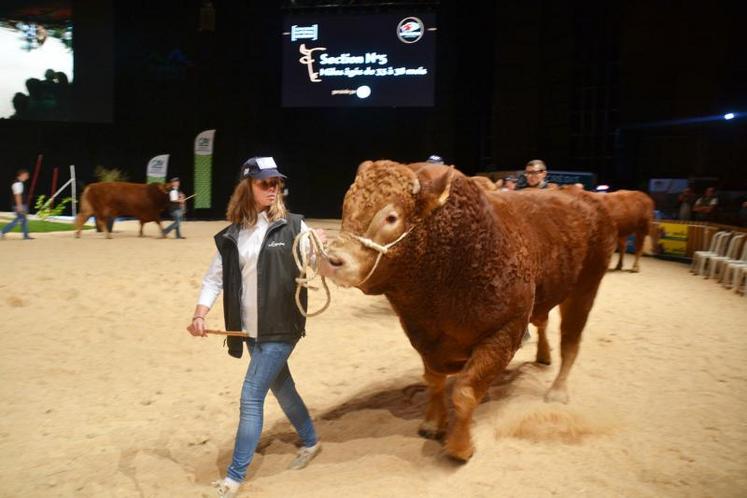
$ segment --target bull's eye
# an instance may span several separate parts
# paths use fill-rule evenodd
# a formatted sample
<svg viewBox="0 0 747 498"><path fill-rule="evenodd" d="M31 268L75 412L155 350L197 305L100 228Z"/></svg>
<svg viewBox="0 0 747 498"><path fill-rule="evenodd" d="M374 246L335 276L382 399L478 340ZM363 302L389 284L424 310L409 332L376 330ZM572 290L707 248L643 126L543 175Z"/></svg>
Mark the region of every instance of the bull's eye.
<svg viewBox="0 0 747 498"><path fill-rule="evenodd" d="M392 224L396 222L397 221L397 217L395 214L391 214L386 217L386 222L390 224Z"/></svg>

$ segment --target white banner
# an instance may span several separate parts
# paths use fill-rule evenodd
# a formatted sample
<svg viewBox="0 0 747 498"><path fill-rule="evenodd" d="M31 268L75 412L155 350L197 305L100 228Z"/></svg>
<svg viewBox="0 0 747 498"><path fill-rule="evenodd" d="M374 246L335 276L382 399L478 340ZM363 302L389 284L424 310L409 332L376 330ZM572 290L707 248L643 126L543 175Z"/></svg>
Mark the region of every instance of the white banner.
<svg viewBox="0 0 747 498"><path fill-rule="evenodd" d="M212 155L213 151L213 142L215 130L205 130L197 135L195 139L195 155Z"/></svg>
<svg viewBox="0 0 747 498"><path fill-rule="evenodd" d="M150 160L147 166L147 183L151 183L164 182L166 178L169 158L169 154L163 154L154 157Z"/></svg>

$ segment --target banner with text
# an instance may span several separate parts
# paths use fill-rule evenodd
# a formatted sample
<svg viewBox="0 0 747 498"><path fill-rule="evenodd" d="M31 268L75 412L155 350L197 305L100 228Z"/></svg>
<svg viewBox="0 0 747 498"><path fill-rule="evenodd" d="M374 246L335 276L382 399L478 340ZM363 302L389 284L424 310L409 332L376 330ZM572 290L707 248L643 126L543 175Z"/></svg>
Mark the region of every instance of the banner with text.
<svg viewBox="0 0 747 498"><path fill-rule="evenodd" d="M147 183L158 183L165 182L168 166L169 154L164 154L153 157L147 165Z"/></svg>
<svg viewBox="0 0 747 498"><path fill-rule="evenodd" d="M194 206L195 209L202 209L211 208L212 176L212 164L213 146L215 130L205 130L197 135L195 140L194 193L195 197Z"/></svg>

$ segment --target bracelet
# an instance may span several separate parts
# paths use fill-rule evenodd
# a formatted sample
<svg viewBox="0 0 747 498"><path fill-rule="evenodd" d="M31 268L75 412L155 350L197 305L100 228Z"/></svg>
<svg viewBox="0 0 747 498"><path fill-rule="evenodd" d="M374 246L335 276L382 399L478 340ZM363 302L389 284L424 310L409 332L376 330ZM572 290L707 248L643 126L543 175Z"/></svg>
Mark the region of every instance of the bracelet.
<svg viewBox="0 0 747 498"><path fill-rule="evenodd" d="M193 322L196 319L203 319L204 321L205 317L206 316L196 315L194 316L193 317Z"/></svg>

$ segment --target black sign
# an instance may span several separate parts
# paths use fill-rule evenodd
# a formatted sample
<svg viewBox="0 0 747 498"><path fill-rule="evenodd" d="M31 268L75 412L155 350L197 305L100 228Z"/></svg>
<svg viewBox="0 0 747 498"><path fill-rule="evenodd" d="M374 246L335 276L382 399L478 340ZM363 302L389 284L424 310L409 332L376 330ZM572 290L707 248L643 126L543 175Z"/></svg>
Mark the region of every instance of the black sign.
<svg viewBox="0 0 747 498"><path fill-rule="evenodd" d="M290 16L285 18L283 28L283 82L282 103L284 107L349 107L393 106L424 107L433 105L435 38L436 34L435 15L429 13L344 16Z"/></svg>

